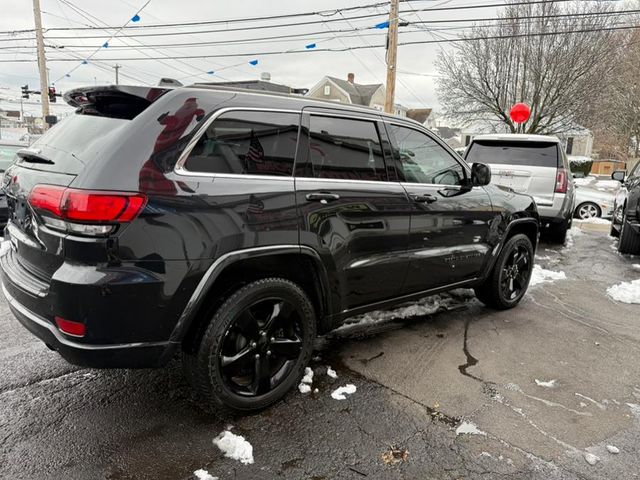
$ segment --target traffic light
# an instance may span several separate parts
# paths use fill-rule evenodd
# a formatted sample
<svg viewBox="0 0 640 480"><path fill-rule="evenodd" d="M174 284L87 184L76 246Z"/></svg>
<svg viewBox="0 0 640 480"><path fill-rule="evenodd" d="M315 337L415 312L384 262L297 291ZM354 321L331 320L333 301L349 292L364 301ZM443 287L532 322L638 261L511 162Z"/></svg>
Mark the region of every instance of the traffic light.
<svg viewBox="0 0 640 480"><path fill-rule="evenodd" d="M28 84L21 87L22 93L22 98L29 99L29 88Z"/></svg>
<svg viewBox="0 0 640 480"><path fill-rule="evenodd" d="M49 87L48 90L49 101L52 103L55 103L56 101L56 91L55 87Z"/></svg>

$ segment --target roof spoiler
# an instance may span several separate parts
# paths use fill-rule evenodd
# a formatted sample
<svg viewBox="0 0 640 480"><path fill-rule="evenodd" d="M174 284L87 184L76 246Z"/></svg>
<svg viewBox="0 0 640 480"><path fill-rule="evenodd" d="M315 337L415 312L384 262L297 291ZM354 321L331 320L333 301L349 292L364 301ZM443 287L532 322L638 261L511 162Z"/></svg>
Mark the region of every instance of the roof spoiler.
<svg viewBox="0 0 640 480"><path fill-rule="evenodd" d="M126 119L132 119L163 95L173 89L164 86L152 87L113 85L111 86L96 86L79 88L68 91L62 96L66 103L77 108L76 113L90 115Z"/></svg>

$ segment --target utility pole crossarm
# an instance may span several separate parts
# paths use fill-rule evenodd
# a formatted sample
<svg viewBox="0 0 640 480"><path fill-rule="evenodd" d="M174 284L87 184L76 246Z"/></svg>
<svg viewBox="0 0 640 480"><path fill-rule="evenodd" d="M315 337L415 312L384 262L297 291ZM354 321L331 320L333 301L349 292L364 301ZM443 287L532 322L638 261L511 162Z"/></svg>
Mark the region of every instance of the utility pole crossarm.
<svg viewBox="0 0 640 480"><path fill-rule="evenodd" d="M35 25L35 29L37 44L37 50L39 74L40 80L41 100L43 120L43 126L45 130L49 127L45 119L50 115L50 110L48 92L48 78L44 42L41 17L40 0L33 0L33 4Z"/></svg>
<svg viewBox="0 0 640 480"><path fill-rule="evenodd" d="M399 6L399 0L391 0L390 4L389 23L388 37L387 58L386 94L384 111L387 113L394 113L395 83L396 85L396 71L398 40Z"/></svg>

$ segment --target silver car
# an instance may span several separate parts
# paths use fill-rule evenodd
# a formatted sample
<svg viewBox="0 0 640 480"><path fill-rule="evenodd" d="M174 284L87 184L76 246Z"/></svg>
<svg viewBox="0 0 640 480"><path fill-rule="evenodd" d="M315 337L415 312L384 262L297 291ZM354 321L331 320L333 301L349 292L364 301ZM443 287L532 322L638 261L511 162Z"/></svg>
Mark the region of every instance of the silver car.
<svg viewBox="0 0 640 480"><path fill-rule="evenodd" d="M599 187L595 185L576 185L576 206L574 212L575 217L583 220L593 218L611 218L613 215L613 211L617 190Z"/></svg>
<svg viewBox="0 0 640 480"><path fill-rule="evenodd" d="M492 171L492 183L504 186L516 192L528 194L535 200L540 216L540 224L547 232L550 240L563 244L568 230L571 226L575 202L575 188L568 161L559 139L551 136L520 134L492 134L490 135L479 135L473 138L465 154L465 159L470 164L476 162L488 164Z"/></svg>

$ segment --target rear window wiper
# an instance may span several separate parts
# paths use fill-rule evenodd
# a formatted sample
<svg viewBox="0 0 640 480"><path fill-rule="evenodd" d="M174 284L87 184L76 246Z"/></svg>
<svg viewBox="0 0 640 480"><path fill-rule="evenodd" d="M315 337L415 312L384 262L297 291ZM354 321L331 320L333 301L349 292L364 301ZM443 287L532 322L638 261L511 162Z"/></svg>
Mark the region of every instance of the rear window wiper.
<svg viewBox="0 0 640 480"><path fill-rule="evenodd" d="M17 155L20 157L21 161L31 163L48 164L53 165L55 162L50 159L43 157L40 153L42 152L38 149L25 149L18 151Z"/></svg>

